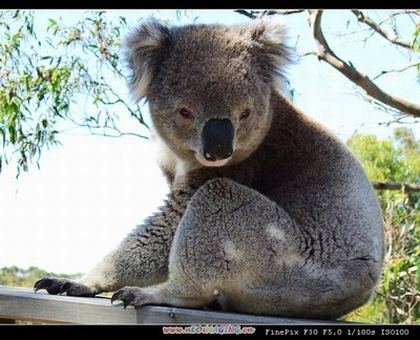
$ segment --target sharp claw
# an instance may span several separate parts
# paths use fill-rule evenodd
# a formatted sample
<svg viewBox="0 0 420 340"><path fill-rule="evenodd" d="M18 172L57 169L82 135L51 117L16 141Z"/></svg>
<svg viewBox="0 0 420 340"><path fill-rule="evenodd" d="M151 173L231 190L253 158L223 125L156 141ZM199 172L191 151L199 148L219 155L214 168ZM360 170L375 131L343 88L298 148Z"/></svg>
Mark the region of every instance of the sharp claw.
<svg viewBox="0 0 420 340"><path fill-rule="evenodd" d="M33 287L35 290L37 287L37 285L44 279L39 279L41 280L36 281Z"/></svg>
<svg viewBox="0 0 420 340"><path fill-rule="evenodd" d="M34 287L33 286L35 294L38 290L45 289L49 294L54 295L60 294L61 295L65 293L70 296L85 296L94 297L96 294L96 290L85 286L84 285L72 280L56 278L50 278L46 277L48 278L43 278L35 282Z"/></svg>
<svg viewBox="0 0 420 340"><path fill-rule="evenodd" d="M38 280L34 285L35 292L39 291L37 290L45 289L49 288L49 287L53 282L53 280L48 278L45 278Z"/></svg>
<svg viewBox="0 0 420 340"><path fill-rule="evenodd" d="M120 295L121 297L122 291L120 290L116 292L112 295L111 300L111 305L115 300L119 300Z"/></svg>
<svg viewBox="0 0 420 340"><path fill-rule="evenodd" d="M125 310L130 304L131 304L135 297L133 293L129 293L123 290L120 290L113 294L113 295L111 298L111 304L116 300L120 300L123 302L123 306Z"/></svg>
<svg viewBox="0 0 420 340"><path fill-rule="evenodd" d="M37 293L38 289L39 290L41 289L37 287L38 283L42 280L40 280L35 283L33 288L35 293Z"/></svg>
<svg viewBox="0 0 420 340"><path fill-rule="evenodd" d="M133 302L137 301L137 296L138 298L137 292L130 289L126 289L124 288L117 291L112 295L111 299L111 303L112 305L115 300L121 300L123 304L123 308L126 309L128 306L133 305Z"/></svg>
<svg viewBox="0 0 420 340"><path fill-rule="evenodd" d="M38 288L34 288L34 292L37 293L37 291L41 290L43 288L36 287Z"/></svg>

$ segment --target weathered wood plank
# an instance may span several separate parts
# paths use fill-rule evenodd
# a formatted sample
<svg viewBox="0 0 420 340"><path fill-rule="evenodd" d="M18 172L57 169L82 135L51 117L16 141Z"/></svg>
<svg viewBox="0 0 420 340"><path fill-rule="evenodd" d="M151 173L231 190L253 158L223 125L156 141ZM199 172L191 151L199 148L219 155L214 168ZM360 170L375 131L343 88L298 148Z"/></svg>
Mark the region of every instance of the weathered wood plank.
<svg viewBox="0 0 420 340"><path fill-rule="evenodd" d="M231 313L215 311L190 309L170 307L154 306L145 306L138 309L138 323L143 324L163 324L167 325L174 324L243 324L243 325L248 324L275 324L279 325L304 324L324 325L329 324L335 324L338 322L321 320L296 319L254 315Z"/></svg>
<svg viewBox="0 0 420 340"><path fill-rule="evenodd" d="M44 292L34 293L32 289L0 286L0 319L11 319L50 323L102 324L206 324L223 323L246 324L312 324L316 325L335 324L339 322L300 319L282 318L231 313L206 310L200 310L159 306L144 306L136 309L129 307L124 310L121 303L112 306L108 297L85 298L51 295Z"/></svg>
<svg viewBox="0 0 420 340"><path fill-rule="evenodd" d="M33 289L15 288L0 286L0 318L23 320L51 323L69 323L86 324L107 323L130 324L137 323L136 311L132 308L123 309L115 306L111 306L109 298L85 298L49 295L43 292L34 293Z"/></svg>

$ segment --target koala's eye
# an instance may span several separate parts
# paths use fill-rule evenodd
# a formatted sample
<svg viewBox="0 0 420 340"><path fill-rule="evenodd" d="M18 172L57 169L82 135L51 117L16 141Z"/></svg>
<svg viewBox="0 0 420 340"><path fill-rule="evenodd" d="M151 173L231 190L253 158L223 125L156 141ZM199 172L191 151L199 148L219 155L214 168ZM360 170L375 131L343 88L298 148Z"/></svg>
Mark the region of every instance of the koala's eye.
<svg viewBox="0 0 420 340"><path fill-rule="evenodd" d="M249 117L251 112L249 111L251 110L247 109L243 111L242 112L239 117L239 120L243 120Z"/></svg>
<svg viewBox="0 0 420 340"><path fill-rule="evenodd" d="M179 114L184 118L192 120L194 117L193 113L189 110L186 108L182 108L179 110Z"/></svg>

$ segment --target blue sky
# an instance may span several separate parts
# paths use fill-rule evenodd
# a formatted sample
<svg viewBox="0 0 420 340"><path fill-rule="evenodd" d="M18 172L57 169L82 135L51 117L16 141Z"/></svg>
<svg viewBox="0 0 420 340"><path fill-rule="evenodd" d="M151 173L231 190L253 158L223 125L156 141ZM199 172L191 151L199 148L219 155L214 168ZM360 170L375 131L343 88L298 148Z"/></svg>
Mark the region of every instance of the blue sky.
<svg viewBox="0 0 420 340"><path fill-rule="evenodd" d="M7 168L0 175L0 266L17 265L24 267L35 265L57 272L85 272L121 241L124 236L137 224L156 210L167 192L167 186L154 160L153 147L150 142L132 137L113 139L90 136L81 131L73 131L60 137L63 146L47 151L42 157L40 171L34 167L16 181L14 164ZM331 67L311 56L305 56L288 70L288 76L295 93L294 103L310 116L320 121L345 141L356 131L363 133L373 133L381 137L387 137L395 126L377 125L392 118L388 115L375 110L365 101L354 95L355 86ZM337 32L345 30L348 19L354 19L349 11L325 11L323 24L329 44L337 54L345 60L350 60L363 73L374 76L384 69L395 69L410 63L408 53L401 49L387 48L387 42L381 38L371 38L364 44L359 40L367 33L355 34L348 39L338 36ZM141 17L152 15L178 24L191 23L195 17L197 23L218 23L231 24L250 20L231 11L215 10L189 11L178 20L175 11L109 11L106 15L110 17L124 15L132 26ZM378 84L391 93L419 103L420 94L415 69L400 74L383 76ZM299 55L311 51L314 47L305 13L283 18L288 27L290 45L297 45ZM84 11L35 11L35 17L41 28L51 18L62 17L64 24L74 23L84 15ZM410 32L412 25L408 21L399 23L403 33ZM354 21L347 26L349 31L363 30ZM386 17L386 12L371 13L373 18ZM417 137L420 131L417 123L414 130Z"/></svg>

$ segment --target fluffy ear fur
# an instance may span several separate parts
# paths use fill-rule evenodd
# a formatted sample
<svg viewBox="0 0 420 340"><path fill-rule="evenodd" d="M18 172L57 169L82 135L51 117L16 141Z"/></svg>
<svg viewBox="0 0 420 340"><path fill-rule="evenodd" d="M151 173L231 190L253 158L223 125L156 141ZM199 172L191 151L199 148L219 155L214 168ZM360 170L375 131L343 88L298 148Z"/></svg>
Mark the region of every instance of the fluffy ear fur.
<svg viewBox="0 0 420 340"><path fill-rule="evenodd" d="M170 36L170 31L168 27L159 22L155 19L149 19L131 32L128 35L125 39L124 48L124 53L125 61L131 73L129 77L129 87L134 100L138 101L147 95L148 90L153 73L159 61L163 49L168 43Z"/></svg>
<svg viewBox="0 0 420 340"><path fill-rule="evenodd" d="M251 45L255 52L260 71L264 81L275 88L283 87L286 78L284 75L284 69L292 60L292 50L285 44L286 36L286 29L282 22L274 18L263 17L252 21L247 27L247 39L251 40Z"/></svg>

